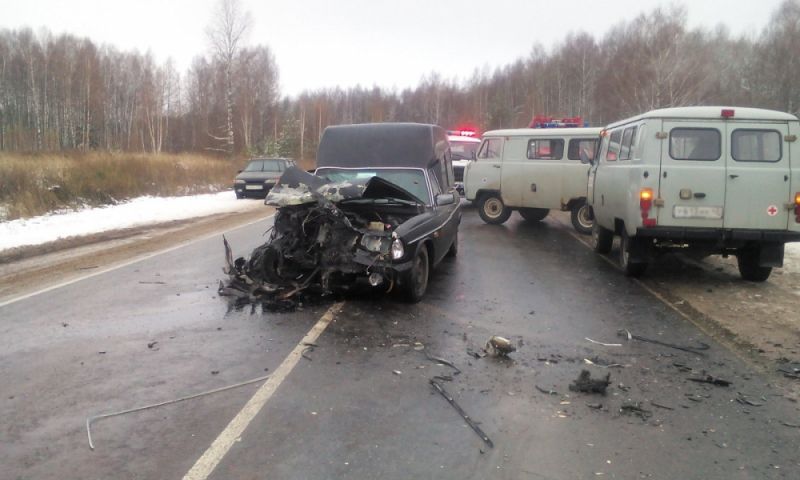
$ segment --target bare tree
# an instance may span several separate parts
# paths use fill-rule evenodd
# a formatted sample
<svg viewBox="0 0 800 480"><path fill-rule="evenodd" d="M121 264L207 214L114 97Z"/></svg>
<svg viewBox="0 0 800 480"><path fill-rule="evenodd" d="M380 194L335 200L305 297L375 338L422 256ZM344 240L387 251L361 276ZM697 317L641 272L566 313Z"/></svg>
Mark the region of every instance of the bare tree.
<svg viewBox="0 0 800 480"><path fill-rule="evenodd" d="M234 99L234 92L232 76L236 58L241 48L247 33L252 23L250 13L242 11L239 0L219 0L217 5L212 23L207 30L207 34L213 56L222 66L224 70L225 82L226 116L225 137L214 137L220 140L224 140L228 153L233 153L235 144L233 119Z"/></svg>

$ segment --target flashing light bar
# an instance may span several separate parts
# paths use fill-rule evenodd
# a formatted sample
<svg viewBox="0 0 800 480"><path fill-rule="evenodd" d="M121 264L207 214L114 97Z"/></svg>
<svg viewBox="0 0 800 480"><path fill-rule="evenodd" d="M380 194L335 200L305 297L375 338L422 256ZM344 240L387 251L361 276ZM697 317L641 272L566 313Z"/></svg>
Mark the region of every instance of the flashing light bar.
<svg viewBox="0 0 800 480"><path fill-rule="evenodd" d="M575 117L567 117L559 119L547 116L535 115L529 125L529 128L572 128L589 127L589 122L583 120L581 116Z"/></svg>

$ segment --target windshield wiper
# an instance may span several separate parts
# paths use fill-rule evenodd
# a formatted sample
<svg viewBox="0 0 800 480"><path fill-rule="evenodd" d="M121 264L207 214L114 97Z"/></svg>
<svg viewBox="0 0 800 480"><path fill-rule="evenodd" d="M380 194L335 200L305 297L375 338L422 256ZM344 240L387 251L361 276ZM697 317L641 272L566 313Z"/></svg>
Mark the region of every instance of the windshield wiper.
<svg viewBox="0 0 800 480"><path fill-rule="evenodd" d="M393 197L380 197L378 198L351 198L342 200L341 203L383 203L387 204L391 203L412 206L416 206L423 205L421 202L404 199Z"/></svg>

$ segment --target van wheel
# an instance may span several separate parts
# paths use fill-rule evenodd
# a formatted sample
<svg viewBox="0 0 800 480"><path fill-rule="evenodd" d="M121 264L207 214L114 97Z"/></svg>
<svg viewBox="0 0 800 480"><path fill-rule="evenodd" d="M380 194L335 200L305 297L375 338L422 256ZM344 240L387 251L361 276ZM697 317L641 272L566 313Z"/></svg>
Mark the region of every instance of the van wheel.
<svg viewBox="0 0 800 480"><path fill-rule="evenodd" d="M601 226L594 221L591 230L591 242L593 250L597 253L602 254L607 254L611 251L613 240L613 232Z"/></svg>
<svg viewBox="0 0 800 480"><path fill-rule="evenodd" d="M639 277L644 273L647 267L647 262L631 262L631 254L636 243L640 239L629 237L623 226L620 243L620 265L625 275L632 277Z"/></svg>
<svg viewBox="0 0 800 480"><path fill-rule="evenodd" d="M543 220L549 213L549 209L537 208L521 208L518 210L523 219L529 222L538 222Z"/></svg>
<svg viewBox="0 0 800 480"><path fill-rule="evenodd" d="M482 194L478 202L478 208L479 214L483 221L489 224L494 224L498 225L507 221L511 214L511 209L505 206L499 194L493 193Z"/></svg>
<svg viewBox="0 0 800 480"><path fill-rule="evenodd" d="M587 235L592 233L593 219L591 213L591 207L584 201L573 206L571 210L571 223L577 232Z"/></svg>
<svg viewBox="0 0 800 480"><path fill-rule="evenodd" d="M405 281L404 291L406 299L412 303L418 303L423 297L427 289L429 276L429 267L430 269L427 247L423 245L419 249L413 261L412 266L407 275Z"/></svg>
<svg viewBox="0 0 800 480"><path fill-rule="evenodd" d="M772 267L763 267L759 265L759 251L756 249L740 249L737 253L737 260L738 266L742 279L753 282L762 282L768 279L772 271Z"/></svg>

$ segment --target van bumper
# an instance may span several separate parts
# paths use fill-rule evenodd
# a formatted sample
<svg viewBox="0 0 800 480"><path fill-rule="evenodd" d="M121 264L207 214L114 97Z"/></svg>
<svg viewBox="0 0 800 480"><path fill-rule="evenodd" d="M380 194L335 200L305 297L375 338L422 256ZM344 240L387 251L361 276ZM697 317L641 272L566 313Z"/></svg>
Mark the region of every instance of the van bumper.
<svg viewBox="0 0 800 480"><path fill-rule="evenodd" d="M649 228L638 228L636 233L638 237L688 242L707 242L721 244L725 246L735 247L750 242L781 243L800 241L800 232L772 230L726 229L716 229L681 227L666 227L661 226Z"/></svg>

